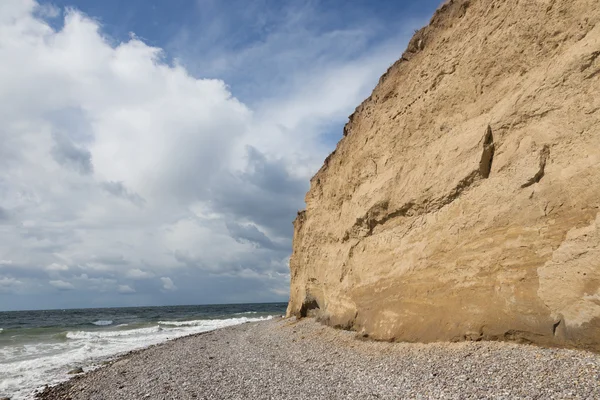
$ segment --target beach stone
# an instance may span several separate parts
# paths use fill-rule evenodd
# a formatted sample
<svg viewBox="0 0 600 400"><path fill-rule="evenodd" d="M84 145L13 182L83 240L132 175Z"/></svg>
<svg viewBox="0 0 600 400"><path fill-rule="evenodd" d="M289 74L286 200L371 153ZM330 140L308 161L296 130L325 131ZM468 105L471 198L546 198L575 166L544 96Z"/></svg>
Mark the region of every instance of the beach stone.
<svg viewBox="0 0 600 400"><path fill-rule="evenodd" d="M428 399L533 398L572 398L591 399L600 398L600 355L584 351L557 349L553 350L515 343L478 341L453 343L416 344L379 342L357 338L355 333L326 327L310 318L296 320L292 318L240 325L219 330L210 339L203 335L185 337L127 355L127 381L125 386L119 370L114 364L88 372L60 385L46 388L36 399L55 400L69 397L73 400L104 399L218 399L394 399L411 398ZM194 352L202 346L208 347L215 358L210 361L203 351ZM293 341L298 334L306 338L301 341Z"/></svg>
<svg viewBox="0 0 600 400"><path fill-rule="evenodd" d="M68 374L75 375L75 374L79 374L84 372L83 368L79 367L74 369L73 369L68 372Z"/></svg>

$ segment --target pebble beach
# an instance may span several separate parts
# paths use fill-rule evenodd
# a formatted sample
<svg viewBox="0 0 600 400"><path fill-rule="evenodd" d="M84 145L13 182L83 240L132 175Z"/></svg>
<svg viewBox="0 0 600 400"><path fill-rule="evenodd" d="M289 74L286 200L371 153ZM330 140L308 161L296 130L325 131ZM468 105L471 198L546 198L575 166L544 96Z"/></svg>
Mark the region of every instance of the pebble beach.
<svg viewBox="0 0 600 400"><path fill-rule="evenodd" d="M269 321L249 323L185 337L129 353L98 369L81 374L59 385L45 388L36 394L36 398L46 400L71 399L331 399L594 399L600 398L600 355L579 350L555 349L503 342L474 342L418 344L377 342L360 338L353 332L338 330L324 326L309 318L300 320L277 318Z"/></svg>

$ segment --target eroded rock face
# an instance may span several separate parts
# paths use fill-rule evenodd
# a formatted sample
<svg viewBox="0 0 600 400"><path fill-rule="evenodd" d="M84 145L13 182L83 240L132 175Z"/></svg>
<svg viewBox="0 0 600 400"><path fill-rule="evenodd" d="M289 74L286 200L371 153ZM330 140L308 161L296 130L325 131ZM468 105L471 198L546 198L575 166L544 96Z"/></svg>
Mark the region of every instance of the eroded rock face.
<svg viewBox="0 0 600 400"><path fill-rule="evenodd" d="M292 279L288 315L315 313L329 324L351 328L377 339L411 341L514 339L543 344L572 345L600 351L600 11L597 0L456 0L446 2L435 14L429 26L417 32L401 59L386 72L370 97L353 114L336 149L313 179L306 198L307 208L296 218L293 254L290 262Z"/></svg>

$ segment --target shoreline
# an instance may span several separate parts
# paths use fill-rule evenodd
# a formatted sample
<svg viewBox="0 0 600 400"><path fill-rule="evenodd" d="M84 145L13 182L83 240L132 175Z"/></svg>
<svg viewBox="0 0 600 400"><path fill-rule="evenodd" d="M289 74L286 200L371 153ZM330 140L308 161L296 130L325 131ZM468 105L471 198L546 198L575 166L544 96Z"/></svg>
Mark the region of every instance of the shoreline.
<svg viewBox="0 0 600 400"><path fill-rule="evenodd" d="M146 351L155 347L159 347L171 342L191 337L198 336L209 333L214 331L206 331L169 339L167 341L128 351L122 354L115 355L97 365L90 367L86 370L80 373L74 374L68 379L55 385L43 385L34 391L34 398L36 399L40 398L43 399L47 396L54 395L53 392L61 392L70 388L77 381L85 378L96 371L103 368L107 368L116 363L122 360L127 359L138 354ZM215 330L226 329L227 328L220 328Z"/></svg>
<svg viewBox="0 0 600 400"><path fill-rule="evenodd" d="M194 333L184 336L176 337L160 343L154 344L141 348L128 351L122 354L115 355L97 365L87 369L81 373L75 374L68 379L55 385L44 385L35 390L33 394L35 399L48 399L61 398L59 396L70 389L77 381L88 378L89 375L101 369L110 367L114 364L156 347L161 347L168 343L188 338L204 335L216 331L229 328L230 327L225 327L209 331Z"/></svg>
<svg viewBox="0 0 600 400"><path fill-rule="evenodd" d="M124 354L96 369L76 376L55 386L45 388L34 397L45 400L72 399L161 399L166 398L189 399L275 399L416 398L600 398L600 355L582 350L550 348L503 342L471 342L419 344L378 342L359 338L355 332L337 330L308 319L299 320L275 318L267 321L248 323L182 337Z"/></svg>
<svg viewBox="0 0 600 400"><path fill-rule="evenodd" d="M189 338L197 337L233 327L238 325L233 325L208 331L193 333L183 336L175 337L159 343L153 344L140 348L131 350L124 353L114 355L96 365L92 366L80 373L74 374L68 379L55 385L43 385L34 391L34 399L48 399L61 398L53 396L60 395L67 391L78 381L86 378L91 374L101 369L110 367L114 364L150 350L154 348L161 347L170 343ZM240 325L270 321L277 319L281 320L285 318L281 316L260 321L240 323Z"/></svg>
<svg viewBox="0 0 600 400"><path fill-rule="evenodd" d="M35 390L42 390L47 386L53 386L69 380L82 368L86 373L137 349L142 349L178 338L237 324L281 316L285 310L284 303L274 305L252 304L233 306L199 306L140 308L123 311L119 309L105 309L94 312L29 312L2 319L3 327L9 326L0 336L0 398L9 397L13 400L33 399ZM13 320L21 320L20 326L10 325Z"/></svg>

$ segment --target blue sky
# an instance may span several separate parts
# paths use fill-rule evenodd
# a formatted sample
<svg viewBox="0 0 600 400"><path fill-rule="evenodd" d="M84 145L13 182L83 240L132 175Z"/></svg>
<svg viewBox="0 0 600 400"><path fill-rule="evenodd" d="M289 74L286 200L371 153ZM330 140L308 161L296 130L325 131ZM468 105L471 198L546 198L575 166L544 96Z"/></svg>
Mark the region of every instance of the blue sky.
<svg viewBox="0 0 600 400"><path fill-rule="evenodd" d="M0 116L4 122L0 134L0 310L53 308L284 301L288 298L288 259L291 252L292 220L302 207L309 180L339 139L348 115L367 97L382 73L400 56L413 32L428 22L439 1L232 1L64 0L57 1L7 0L0 3Z"/></svg>

